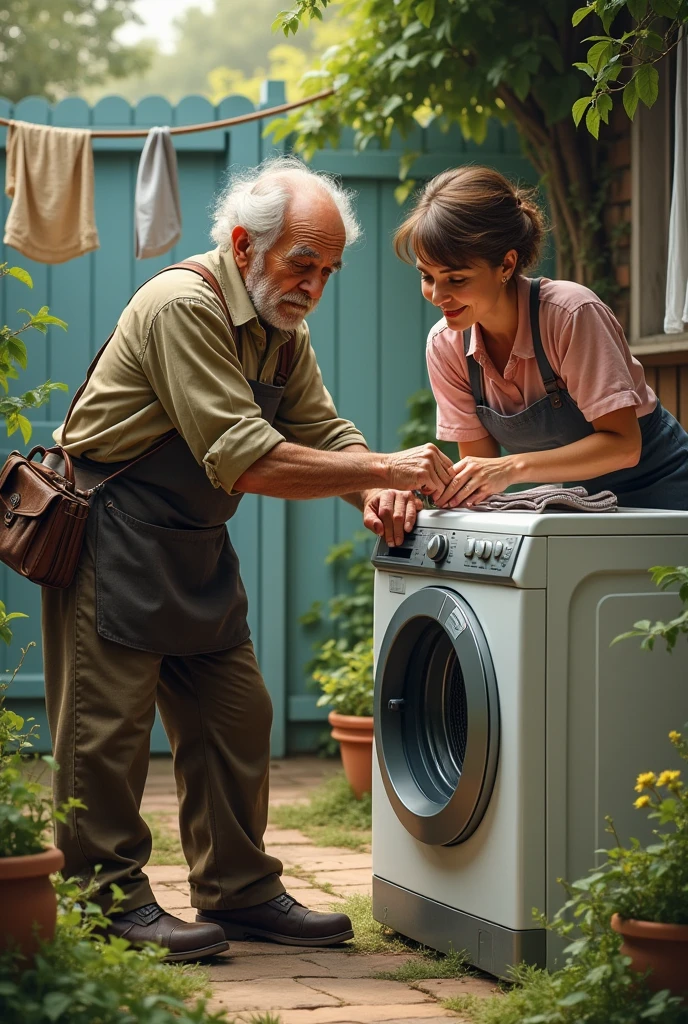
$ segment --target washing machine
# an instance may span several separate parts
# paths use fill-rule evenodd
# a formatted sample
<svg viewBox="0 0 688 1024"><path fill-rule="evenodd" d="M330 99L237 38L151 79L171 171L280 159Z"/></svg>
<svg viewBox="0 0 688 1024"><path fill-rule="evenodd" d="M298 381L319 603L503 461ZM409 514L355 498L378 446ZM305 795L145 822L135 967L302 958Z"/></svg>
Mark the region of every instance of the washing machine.
<svg viewBox="0 0 688 1024"><path fill-rule="evenodd" d="M666 734L688 722L688 645L682 637L671 656L660 643L654 652L643 652L634 638L612 645L613 639L641 619L668 620L681 610L677 594L657 591L646 570L655 565L688 564L688 512L623 510L602 514L423 511L401 546L390 548L379 538L375 550L375 751L373 769L373 916L402 934L438 950L465 950L471 963L499 977L520 961L550 968L561 962L561 941L533 921L533 907L551 916L566 899L558 879L574 880L585 875L611 840L605 829L605 814L612 814L621 837L649 838L644 814L632 808L637 772L679 766Z"/></svg>

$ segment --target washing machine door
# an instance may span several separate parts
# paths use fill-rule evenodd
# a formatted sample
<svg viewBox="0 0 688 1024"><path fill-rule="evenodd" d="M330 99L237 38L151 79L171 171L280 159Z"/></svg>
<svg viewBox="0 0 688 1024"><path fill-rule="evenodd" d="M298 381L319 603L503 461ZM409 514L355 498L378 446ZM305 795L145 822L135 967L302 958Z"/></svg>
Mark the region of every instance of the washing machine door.
<svg viewBox="0 0 688 1024"><path fill-rule="evenodd" d="M453 845L464 841L475 831L488 805L495 779L499 744L499 714L497 684L489 649L479 621L466 601L452 589L431 586L411 594L398 608L388 625L379 653L375 683L375 733L377 756L387 796L401 823L414 838L431 845Z"/></svg>

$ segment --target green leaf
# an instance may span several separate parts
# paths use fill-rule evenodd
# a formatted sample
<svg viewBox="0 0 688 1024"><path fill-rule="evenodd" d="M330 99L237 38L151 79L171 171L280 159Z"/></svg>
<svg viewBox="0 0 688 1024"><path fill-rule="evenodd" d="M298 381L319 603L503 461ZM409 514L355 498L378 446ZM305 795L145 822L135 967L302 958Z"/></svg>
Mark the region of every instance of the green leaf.
<svg viewBox="0 0 688 1024"><path fill-rule="evenodd" d="M32 426L30 421L25 417L21 415L17 415L17 422L22 434L25 445L29 442L32 434Z"/></svg>
<svg viewBox="0 0 688 1024"><path fill-rule="evenodd" d="M599 139L599 134L601 118L599 110L595 106L590 106L586 114L586 126L591 135L596 139Z"/></svg>
<svg viewBox="0 0 688 1024"><path fill-rule="evenodd" d="M574 991L565 996L557 1001L557 1005L565 1007L569 1007L574 1006L582 1002L586 1001L590 998L588 993L581 991Z"/></svg>
<svg viewBox="0 0 688 1024"><path fill-rule="evenodd" d="M602 121L607 124L609 123L609 115L613 107L613 102L611 96L607 93L603 93L597 96L596 104Z"/></svg>
<svg viewBox="0 0 688 1024"><path fill-rule="evenodd" d="M42 1009L46 1017L51 1021L55 1021L62 1016L72 1003L72 998L71 994L57 991L53 991L44 996Z"/></svg>
<svg viewBox="0 0 688 1024"><path fill-rule="evenodd" d="M656 68L650 65L641 65L636 72L634 76L634 80L636 84L636 89L639 99L649 108L654 104L658 96L659 86L659 74Z"/></svg>
<svg viewBox="0 0 688 1024"><path fill-rule="evenodd" d="M639 99L636 87L635 76L625 85L623 92L623 102L624 108L629 118L633 120L637 107Z"/></svg>
<svg viewBox="0 0 688 1024"><path fill-rule="evenodd" d="M530 86L531 80L530 75L524 67L520 66L511 69L509 73L509 81L517 97L522 101L526 99L530 90Z"/></svg>
<svg viewBox="0 0 688 1024"><path fill-rule="evenodd" d="M611 41L596 41L589 50L587 54L587 61L593 68L595 72L599 72L600 68L607 62L612 53L612 46Z"/></svg>
<svg viewBox="0 0 688 1024"><path fill-rule="evenodd" d="M435 0L421 0L421 2L416 5L415 12L419 20L425 28L429 28L433 20L435 12Z"/></svg>
<svg viewBox="0 0 688 1024"><path fill-rule="evenodd" d="M572 113L575 124L578 126L586 110L590 105L592 101L592 96L580 97L572 106Z"/></svg>
<svg viewBox="0 0 688 1024"><path fill-rule="evenodd" d="M25 269L18 267L9 267L8 274L26 284L29 288L33 288L33 282L31 276Z"/></svg>
<svg viewBox="0 0 688 1024"><path fill-rule="evenodd" d="M572 14L572 24L575 28L586 17L594 11L594 5L579 8Z"/></svg>
<svg viewBox="0 0 688 1024"><path fill-rule="evenodd" d="M574 62L573 67L574 67L582 71L586 74L592 79L595 77L595 72L593 68L589 63L585 62Z"/></svg>
<svg viewBox="0 0 688 1024"><path fill-rule="evenodd" d="M383 118L389 117L399 106L403 105L404 99L396 93L395 95L390 96L382 109L381 114Z"/></svg>
<svg viewBox="0 0 688 1024"><path fill-rule="evenodd" d="M647 12L648 0L627 0L627 7L631 15L637 21L643 20Z"/></svg>
<svg viewBox="0 0 688 1024"><path fill-rule="evenodd" d="M680 4L680 0L651 0L651 6L653 11L660 17L675 18L678 12Z"/></svg>

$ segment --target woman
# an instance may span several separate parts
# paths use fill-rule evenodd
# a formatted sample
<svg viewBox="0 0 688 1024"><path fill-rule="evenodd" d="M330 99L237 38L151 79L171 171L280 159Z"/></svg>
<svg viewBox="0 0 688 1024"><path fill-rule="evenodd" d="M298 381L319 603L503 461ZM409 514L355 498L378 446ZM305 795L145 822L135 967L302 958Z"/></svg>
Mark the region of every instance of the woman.
<svg viewBox="0 0 688 1024"><path fill-rule="evenodd" d="M526 278L525 271L538 262L544 230L543 217L530 193L519 190L494 169L466 167L444 172L429 182L395 238L396 254L419 268L424 297L442 310L443 318L430 331L427 346L428 372L438 408L437 437L458 442L460 459L455 477L440 501L443 506L472 505L512 485L569 481L583 484L590 493L609 488L624 506L688 510L688 435L647 386L641 364L632 356L621 327L608 307L587 287L568 281ZM510 453L500 458L500 446Z"/></svg>

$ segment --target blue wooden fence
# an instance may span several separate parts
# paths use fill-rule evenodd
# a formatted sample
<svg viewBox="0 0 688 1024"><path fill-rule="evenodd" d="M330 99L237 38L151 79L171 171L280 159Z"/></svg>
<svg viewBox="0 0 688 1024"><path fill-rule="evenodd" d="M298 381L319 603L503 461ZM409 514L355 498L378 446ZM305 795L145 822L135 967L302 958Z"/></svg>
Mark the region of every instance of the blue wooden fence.
<svg viewBox="0 0 688 1024"><path fill-rule="evenodd" d="M96 218L101 246L98 251L55 267L36 264L5 246L0 260L27 267L34 280L33 293L9 277L0 291L0 323L18 324L17 308L49 305L52 313L69 322L68 334L52 327L46 337L27 338L30 367L20 383L22 391L49 378L67 383L72 394L92 357L112 329L123 306L140 283L166 264L209 249L209 205L231 167L255 165L275 148L261 138L264 121L176 137L184 233L179 245L163 257L142 261L134 259L133 198L142 139L93 139L96 174ZM401 146L400 139L387 151L371 148L361 155L353 150L351 133L345 133L339 147L318 152L312 166L339 174L358 193L357 210L365 231L363 241L347 254L345 270L334 279L309 324L324 379L342 415L353 419L377 450L395 450L408 396L426 383L424 344L428 328L437 320L437 312L422 300L416 271L400 263L391 252L391 236L403 213L394 198ZM231 527L250 601L250 623L258 655L274 704L273 755L312 748L323 728L324 709L318 709L304 669L316 634L306 633L297 620L316 598L326 602L336 583L323 561L330 545L346 539L361 526L360 515L344 502L334 500L291 503L247 495ZM189 96L173 107L161 97L144 98L134 109L120 97L107 97L91 108L79 98L67 99L52 107L42 98L28 98L14 105L0 99L0 116L67 127L128 127L198 123L236 115L255 109L247 98L232 95L215 106L202 97ZM516 132L494 122L482 147L465 142L458 130L419 129L408 145L420 154L412 173L422 179L461 163L482 162L523 180L535 182L534 170L521 154ZM8 667L15 665L20 647L37 640L12 688L13 706L44 724L39 589L4 568L0 573L0 596L8 609L28 612L29 619L16 621L14 645L2 654ZM35 415L32 443L48 445L66 410L69 396L59 394ZM283 83L268 82L262 107L283 103ZM153 736L153 750L168 749L159 723ZM5 130L0 133L0 175L4 176ZM18 444L16 436L2 442L1 456ZM48 749L48 728L42 724L42 744ZM3 224L10 202L3 196Z"/></svg>

